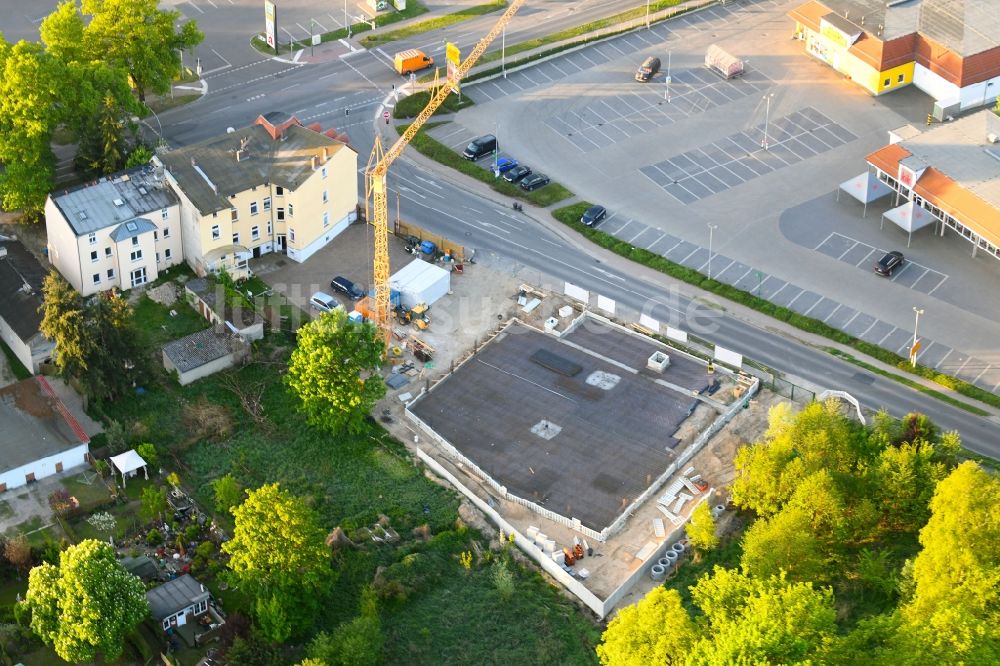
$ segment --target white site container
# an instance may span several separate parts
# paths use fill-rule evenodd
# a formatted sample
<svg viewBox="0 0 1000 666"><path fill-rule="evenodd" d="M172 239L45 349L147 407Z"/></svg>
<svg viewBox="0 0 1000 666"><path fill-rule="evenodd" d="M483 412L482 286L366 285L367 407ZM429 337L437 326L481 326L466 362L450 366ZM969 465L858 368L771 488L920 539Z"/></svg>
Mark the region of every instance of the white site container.
<svg viewBox="0 0 1000 666"><path fill-rule="evenodd" d="M419 258L418 257L390 277L390 287L400 293L401 304L406 307L411 308L419 304L424 303L431 305L449 292L450 288L450 271Z"/></svg>

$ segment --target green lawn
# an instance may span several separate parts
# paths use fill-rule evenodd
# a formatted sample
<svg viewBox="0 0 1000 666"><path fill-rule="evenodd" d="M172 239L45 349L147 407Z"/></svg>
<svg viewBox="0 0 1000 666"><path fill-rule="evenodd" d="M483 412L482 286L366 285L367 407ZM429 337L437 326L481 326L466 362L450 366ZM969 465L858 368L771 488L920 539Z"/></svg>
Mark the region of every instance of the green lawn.
<svg viewBox="0 0 1000 666"><path fill-rule="evenodd" d="M415 118L427 105L432 97L430 91L421 91L399 100L394 107L393 116L398 119ZM452 113L474 105L474 101L467 96L460 98L456 95L450 94L436 111L434 115Z"/></svg>
<svg viewBox="0 0 1000 666"><path fill-rule="evenodd" d="M427 479L403 447L372 422L362 433L330 435L310 428L296 410L296 400L280 380L290 348L274 347L273 336L259 346L258 357L269 360L228 372L243 386L264 385L263 402L268 424L253 423L223 384L224 374L213 375L185 388L166 382L150 386L145 396L129 396L107 407L110 416L129 426L139 420L156 444L183 463L181 478L206 508L212 506L211 481L230 472L248 489L276 481L297 494L307 497L328 530L340 525L364 547L337 554L335 592L324 607L317 628L331 629L357 615L360 589L373 581L377 567L394 568L410 588L406 600L385 600L381 606L386 642L385 663L437 663L460 660L489 663L531 663L533 654L544 654L549 663L592 663L597 631L594 624L532 571L517 571L515 596L507 603L498 600L487 570L464 572L456 557L476 539L485 547L487 539L469 528L456 529L458 498L454 492ZM203 397L228 409L235 425L233 434L221 441L200 441L182 407ZM358 530L375 522L384 513L403 540L394 545L376 545ZM217 589L228 610L246 605L238 591ZM427 544L412 540L412 529L426 523L437 537ZM408 572L415 556L421 563L419 577L413 578Z"/></svg>
<svg viewBox="0 0 1000 666"><path fill-rule="evenodd" d="M210 326L209 322L197 312L184 300L180 299L170 306L165 306L150 299L147 295L143 294L135 307L135 321L143 338L143 344L152 350L158 348L166 343L207 328ZM175 312L177 316L171 316L171 311Z"/></svg>
<svg viewBox="0 0 1000 666"><path fill-rule="evenodd" d="M469 19L503 9L507 6L507 0L494 0L485 4L467 7L453 13L418 22L402 28L385 32L367 35L360 40L363 47L370 48L389 42L407 38L427 32L451 26Z"/></svg>
<svg viewBox="0 0 1000 666"><path fill-rule="evenodd" d="M62 484L66 490L80 502L80 511L88 512L111 501L110 492L101 479L93 472L88 473L94 477L91 483L85 483L80 475L63 479Z"/></svg>
<svg viewBox="0 0 1000 666"><path fill-rule="evenodd" d="M526 192L515 185L494 177L492 171L466 159L448 147L429 136L426 131L434 127L433 123L423 127L412 140L410 145L422 154L442 164L479 180L489 185L496 191L505 195L525 200L538 206L545 207L572 197L573 193L559 183L553 182L533 192ZM396 126L401 134L407 126Z"/></svg>

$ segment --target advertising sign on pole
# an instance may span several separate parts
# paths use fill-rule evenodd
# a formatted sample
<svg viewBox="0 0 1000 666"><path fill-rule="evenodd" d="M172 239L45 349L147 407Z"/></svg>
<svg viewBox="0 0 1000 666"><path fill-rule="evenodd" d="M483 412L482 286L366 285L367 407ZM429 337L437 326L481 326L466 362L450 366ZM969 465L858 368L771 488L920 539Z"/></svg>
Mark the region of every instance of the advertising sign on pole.
<svg viewBox="0 0 1000 666"><path fill-rule="evenodd" d="M460 82L458 79L457 71L461 63L460 50L455 44L448 42L446 46L447 76L448 83L454 93L460 94Z"/></svg>
<svg viewBox="0 0 1000 666"><path fill-rule="evenodd" d="M265 32L266 42L269 47L276 49L276 36L277 32L276 19L276 4L271 0L264 0L265 18Z"/></svg>

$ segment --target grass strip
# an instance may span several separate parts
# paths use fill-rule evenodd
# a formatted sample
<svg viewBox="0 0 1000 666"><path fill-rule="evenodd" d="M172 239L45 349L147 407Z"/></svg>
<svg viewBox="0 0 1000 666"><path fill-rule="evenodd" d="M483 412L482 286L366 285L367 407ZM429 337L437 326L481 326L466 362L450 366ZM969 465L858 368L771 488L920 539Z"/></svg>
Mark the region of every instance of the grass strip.
<svg viewBox="0 0 1000 666"><path fill-rule="evenodd" d="M427 105L431 98L431 91L421 91L399 100L395 105L393 113L397 119L415 118ZM474 101L470 97L466 96L460 98L454 94L450 94L436 111L434 115L452 113L474 105Z"/></svg>
<svg viewBox="0 0 1000 666"><path fill-rule="evenodd" d="M270 48L258 33L251 38L251 46L261 53L268 56L286 54L312 46L308 40L299 40L289 43L279 41L277 49ZM381 27L412 18L427 12L427 8L420 2L416 0L410 0L405 10L391 13L376 19L376 27ZM320 42L325 43L346 38L352 35L372 31L371 24L366 21L353 24L350 28L341 28L320 34Z"/></svg>
<svg viewBox="0 0 1000 666"><path fill-rule="evenodd" d="M919 365L913 368L907 359L873 344L857 338L815 319L770 302L751 293L707 277L697 271L675 263L661 256L644 249L635 247L605 232L582 225L579 221L584 211L593 204L582 202L551 211L554 218L575 230L593 243L631 260L750 308L807 332L825 337L902 371L925 378L967 397L1000 408L1000 396L956 378ZM968 411L983 415L988 413L917 384L920 390ZM894 374L879 372L887 377L905 379Z"/></svg>
<svg viewBox="0 0 1000 666"><path fill-rule="evenodd" d="M18 380L22 380L27 379L33 376L31 372L27 369L4 341L0 339L0 348L7 359L10 368L12 372Z"/></svg>
<svg viewBox="0 0 1000 666"><path fill-rule="evenodd" d="M423 155L489 185L496 191L505 195L522 199L538 206L545 207L574 196L572 192L560 184L553 182L535 191L527 192L521 189L518 185L509 183L499 178L494 178L492 171L479 166L475 163L467 160L454 151L427 135L426 131L438 125L428 123L414 137L410 145ZM409 125L400 125L395 128L401 135Z"/></svg>
<svg viewBox="0 0 1000 666"><path fill-rule="evenodd" d="M470 19L479 16L494 12L507 6L507 0L494 0L485 4L467 7L450 14L421 21L398 29L377 34L368 35L360 40L360 44L366 48L371 48L389 42L407 38L434 30L445 28Z"/></svg>
<svg viewBox="0 0 1000 666"><path fill-rule="evenodd" d="M646 16L646 7L642 6L608 17L565 29L545 36L506 46L505 50L492 50L483 54L476 64L481 65L500 60L504 55L508 58L550 44L573 39L595 31L613 27L623 22ZM626 27L617 31L607 32L585 39L573 41L544 52L514 61L507 62L506 67L510 69L560 52L568 49L636 29L635 27ZM678 5L685 0L661 0L650 3L650 13ZM498 73L501 69L497 67L468 76L463 81L471 81ZM690 10L684 9L650 23L658 23ZM419 80L423 82L433 80L433 70L431 74L422 76ZM443 77L446 72L442 66L438 73Z"/></svg>
<svg viewBox="0 0 1000 666"><path fill-rule="evenodd" d="M927 387L907 377L889 372L858 359L852 355L833 348L828 348L827 351L833 355L865 369L870 372L889 378L927 395L979 416L990 416L989 412L954 398L948 395Z"/></svg>

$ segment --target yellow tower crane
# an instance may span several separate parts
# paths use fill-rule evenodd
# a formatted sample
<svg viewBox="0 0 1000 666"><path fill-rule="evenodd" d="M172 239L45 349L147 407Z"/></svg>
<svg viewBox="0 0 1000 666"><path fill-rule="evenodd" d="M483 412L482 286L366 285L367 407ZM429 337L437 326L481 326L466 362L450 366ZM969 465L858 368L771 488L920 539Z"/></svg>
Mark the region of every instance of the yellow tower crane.
<svg viewBox="0 0 1000 666"><path fill-rule="evenodd" d="M380 138L376 135L373 149L366 168L366 199L372 197L372 223L374 227L374 318L388 346L391 334L388 235L387 173L389 166L397 159L423 125L446 99L451 90L450 85L444 84L436 91L427 105L393 145L387 150L383 150ZM526 0L514 0L487 35L482 38L464 61L458 66L455 78L460 81L494 40L504 29Z"/></svg>

